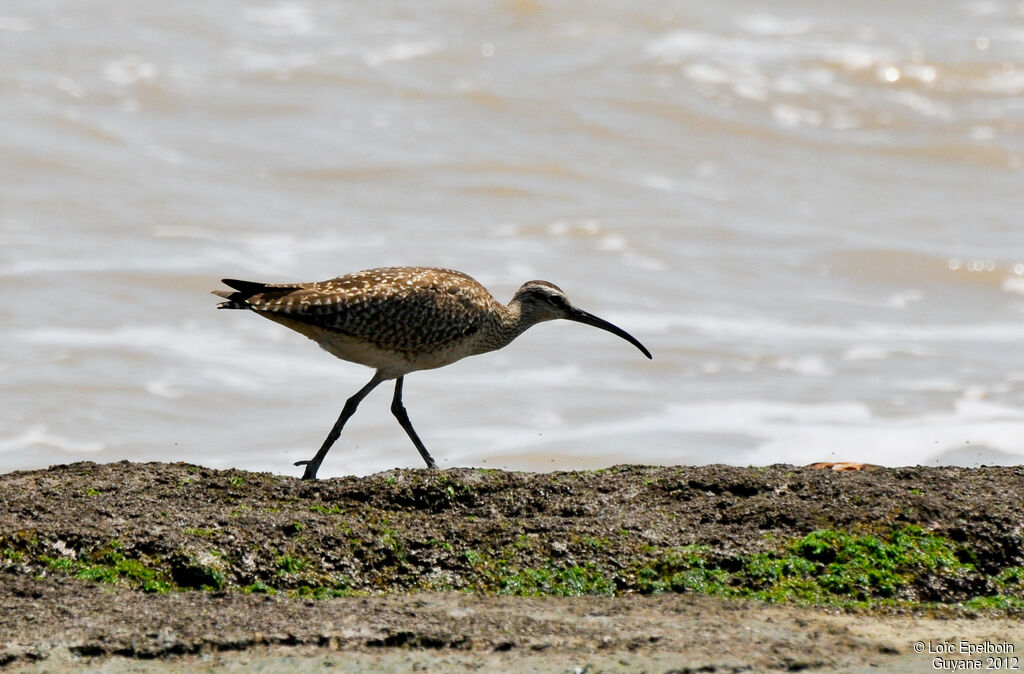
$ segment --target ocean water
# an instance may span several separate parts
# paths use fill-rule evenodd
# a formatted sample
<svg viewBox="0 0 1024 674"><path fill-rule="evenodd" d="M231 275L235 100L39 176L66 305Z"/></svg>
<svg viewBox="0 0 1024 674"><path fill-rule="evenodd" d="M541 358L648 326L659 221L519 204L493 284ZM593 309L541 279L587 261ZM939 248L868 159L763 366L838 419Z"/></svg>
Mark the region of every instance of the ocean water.
<svg viewBox="0 0 1024 674"><path fill-rule="evenodd" d="M595 468L623 463L736 465L851 460L888 464L1017 464L1024 453L1024 3L979 1L940 3L553 3L531 0L405 4L312 1L177 3L7 0L0 9L0 460L3 472L75 461L160 460L298 474L291 462L312 456L349 396L370 378L369 369L335 360L303 337L251 314L214 311L220 277L273 281L319 280L374 266L411 264L453 267L471 274L505 301L523 281L539 277L560 285L577 305L622 326L652 349L653 362L610 334L565 321L538 325L501 351L407 377L404 398L413 422L440 465L536 470ZM320 476L368 473L422 462L389 411L390 386L368 396L325 462Z"/></svg>

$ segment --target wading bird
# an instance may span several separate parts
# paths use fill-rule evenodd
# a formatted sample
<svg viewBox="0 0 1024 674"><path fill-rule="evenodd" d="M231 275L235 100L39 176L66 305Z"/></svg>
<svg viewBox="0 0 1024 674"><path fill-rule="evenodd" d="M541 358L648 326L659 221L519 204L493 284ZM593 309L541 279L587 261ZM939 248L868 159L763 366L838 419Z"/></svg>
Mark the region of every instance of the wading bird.
<svg viewBox="0 0 1024 674"><path fill-rule="evenodd" d="M384 381L396 380L391 410L430 469L437 466L413 428L402 401L403 377L410 372L441 367L469 356L496 350L506 345L531 326L547 320L566 319L600 328L631 342L650 360L651 354L638 340L617 326L573 306L563 291L551 283L537 280L524 283L506 306L495 300L484 287L468 275L453 270L421 267L391 267L361 271L318 283L272 284L226 279L222 281L234 291L218 290L212 292L226 300L217 307L223 309L247 309L307 336L336 357L376 369L370 381L347 400L341 414L314 458L294 464L305 466L303 479L315 479L322 461L363 398Z"/></svg>

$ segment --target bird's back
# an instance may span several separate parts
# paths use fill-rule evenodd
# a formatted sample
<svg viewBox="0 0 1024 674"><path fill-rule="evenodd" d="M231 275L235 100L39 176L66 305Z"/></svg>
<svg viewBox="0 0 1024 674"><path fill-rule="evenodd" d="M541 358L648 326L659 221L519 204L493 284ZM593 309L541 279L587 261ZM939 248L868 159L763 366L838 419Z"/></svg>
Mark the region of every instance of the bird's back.
<svg viewBox="0 0 1024 674"><path fill-rule="evenodd" d="M388 359L406 360L406 366L395 369L437 367L469 354L459 354L459 345L471 343L473 337L483 326L496 303L486 289L468 275L453 270L422 267L390 267L362 271L319 282L292 284L266 284L225 280L236 292L217 292L228 301L221 304L222 308L247 308L306 335L338 357L378 368ZM445 361L434 364L431 355Z"/></svg>

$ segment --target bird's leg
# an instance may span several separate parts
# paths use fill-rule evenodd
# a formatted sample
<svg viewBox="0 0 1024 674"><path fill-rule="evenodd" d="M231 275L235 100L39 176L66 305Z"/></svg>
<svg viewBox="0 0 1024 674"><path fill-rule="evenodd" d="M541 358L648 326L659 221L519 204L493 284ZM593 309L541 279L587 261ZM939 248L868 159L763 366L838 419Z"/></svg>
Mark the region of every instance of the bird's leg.
<svg viewBox="0 0 1024 674"><path fill-rule="evenodd" d="M339 436L347 420L353 415L362 399L384 380L377 372L372 379L362 388L347 400L339 417L316 455L309 461L299 461L293 464L297 466L306 465L305 471L302 480L315 480L319 468L324 458Z"/></svg>
<svg viewBox="0 0 1024 674"><path fill-rule="evenodd" d="M402 402L403 376L396 379L395 392L391 407L392 412L408 435L425 461L428 468L433 469L438 468L436 464L415 431L408 416L407 412Z"/></svg>

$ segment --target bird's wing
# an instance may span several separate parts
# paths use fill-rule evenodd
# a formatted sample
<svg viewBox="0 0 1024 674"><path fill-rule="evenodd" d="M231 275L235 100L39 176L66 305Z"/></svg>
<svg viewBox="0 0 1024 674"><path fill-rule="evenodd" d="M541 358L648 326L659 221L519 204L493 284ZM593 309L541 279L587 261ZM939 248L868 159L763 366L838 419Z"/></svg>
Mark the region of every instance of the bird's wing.
<svg viewBox="0 0 1024 674"><path fill-rule="evenodd" d="M318 329L333 331L372 343L383 349L406 352L428 351L441 348L475 333L482 325L493 299L479 283L459 272L426 268L384 268L355 273L322 282L249 288L238 291L259 290L245 299L247 306L267 317L287 324L289 320Z"/></svg>

